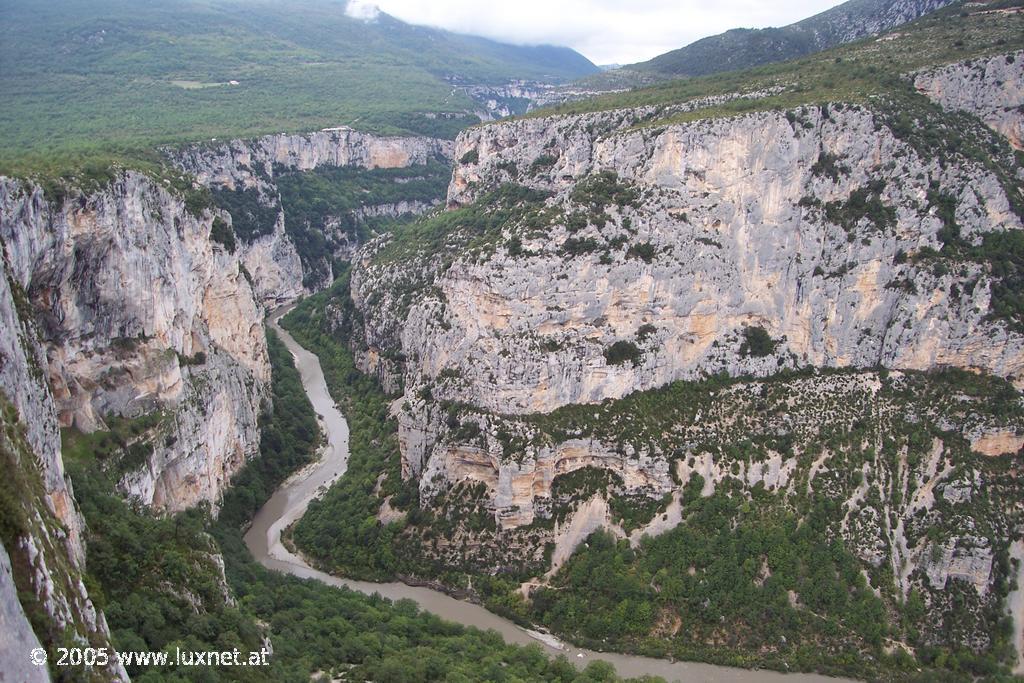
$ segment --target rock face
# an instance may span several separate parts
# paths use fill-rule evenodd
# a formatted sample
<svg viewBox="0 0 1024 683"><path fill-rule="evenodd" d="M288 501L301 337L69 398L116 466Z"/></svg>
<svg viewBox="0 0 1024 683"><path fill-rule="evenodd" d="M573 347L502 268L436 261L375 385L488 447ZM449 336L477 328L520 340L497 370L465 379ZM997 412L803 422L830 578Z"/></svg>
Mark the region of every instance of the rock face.
<svg viewBox="0 0 1024 683"><path fill-rule="evenodd" d="M984 610L998 610L1005 593L997 559L1019 528L1019 515L999 502L980 503L979 491L1013 489L997 458L1020 449L1024 422L985 414L989 399L935 390L928 402L913 403L934 372L959 367L1004 388L1011 403L1024 383L1024 339L1017 319L1000 316L1000 281L981 254L1003 233L1022 230L1012 161L936 153L892 121L893 111L880 102L870 106L832 104L659 126L644 125L654 111L641 109L514 121L468 129L458 140L448 200L451 227L424 247L381 239L362 250L351 276L349 303L330 314L349 335L360 366L401 397L394 403L405 476L417 478L424 506L479 488L497 526L493 537L477 538L465 529L430 549L441 562L465 561L457 549L472 547L470 562L490 572L525 561L543 564L543 545L554 543L554 558L566 558L585 533L602 526L634 543L680 524L686 483L697 480L701 497L719 488L778 493L790 501L814 494L843 502L832 532L872 571L891 575L894 596L922 592L934 624L957 617L949 594L966 595L972 620L955 637L972 648L990 644ZM574 472L580 477L612 476L614 496L662 505L650 521L629 531L618 525L609 499L591 489L562 494L555 484ZM800 372L802 379L772 379L778 391L753 379L733 384L691 415L656 421L694 398L657 393L675 380L702 381L714 376L771 378L782 370ZM963 132L996 149L996 135L977 122ZM868 433L899 435L891 442L868 435L833 445L834 434L853 435L867 423ZM745 456L729 451L749 439L761 444ZM636 410L614 417L636 391ZM938 626L926 636L938 643L944 638ZM502 194L509 182L527 189Z"/></svg>
<svg viewBox="0 0 1024 683"><path fill-rule="evenodd" d="M848 3L835 8L834 14L825 25L825 30L814 24L813 18L797 24L813 30L817 28L816 43L820 49L857 40L867 36L876 35L906 23L951 4L950 0L882 0L869 9L863 5L858 9L855 3Z"/></svg>
<svg viewBox="0 0 1024 683"><path fill-rule="evenodd" d="M488 121L515 115L520 115L538 108L568 102L581 100L597 95L618 91L606 88L589 88L580 84L560 85L527 81L511 81L501 85L471 85L463 88L466 93L480 108L474 113L483 121Z"/></svg>
<svg viewBox="0 0 1024 683"><path fill-rule="evenodd" d="M454 142L424 137L379 136L343 127L300 135L272 135L249 141L237 140L214 146L197 146L185 149L176 158L181 167L194 175L204 185L234 188L240 185L253 188L262 179L273 176L274 166L303 171L322 166L354 166L367 169L382 168L396 168L414 165L423 165L438 157L451 158Z"/></svg>
<svg viewBox="0 0 1024 683"><path fill-rule="evenodd" d="M46 669L33 665L27 653L42 646L19 602L10 559L5 549L0 544L0 622L4 627L0 634L0 660L7 675L15 680L33 683L50 681Z"/></svg>
<svg viewBox="0 0 1024 683"><path fill-rule="evenodd" d="M83 647L110 647L108 629L103 615L96 610L81 579L84 563L83 522L64 472L56 410L46 379L46 355L40 344L27 299L9 267L6 253L0 256L0 403L2 430L0 434L0 456L7 485L1 495L15 498L3 500L5 513L4 537L0 541L0 621L3 625L0 641L0 670L17 680L49 680L45 668L33 666L27 658L32 647L76 644ZM124 670L115 665L100 673L109 680L128 680ZM34 615L31 623L25 613Z"/></svg>
<svg viewBox="0 0 1024 683"><path fill-rule="evenodd" d="M57 205L48 202L39 188L7 179L0 180L0 229L13 281L24 290L39 322L48 355L43 366L54 395L59 423L86 431L103 429L109 416L132 419L159 411L163 416L152 435L153 449L145 458L145 466L125 477L123 488L142 501L174 512L202 501L215 502L229 479L258 448L258 413L269 377L269 366L261 323L263 312L237 258L209 239L213 216L208 210L198 217L186 210L185 203L140 173L125 172L103 189L70 197Z"/></svg>
<svg viewBox="0 0 1024 683"><path fill-rule="evenodd" d="M542 233L508 225L501 239L520 238L519 254L500 242L488 253L456 259L413 299L404 320L395 320L407 273L374 261L371 250L352 276L352 300L363 316L368 357L404 353L405 398L411 409L400 417L408 471L416 474L431 458L435 441L429 407L415 397L425 384L437 384L433 397L503 414L546 412L568 404L593 402L719 372L760 376L795 367L974 368L1024 382L1024 337L990 315L991 281L983 265L965 261L954 273L918 256L940 248L943 223L929 197L952 197L962 236L977 244L990 232L1022 229L998 180L978 162L939 163L893 135L877 114L858 107L806 108L789 116L773 112L639 131L615 130L632 119L616 112L577 117L527 120L476 128L460 137L456 157L475 149L479 162L457 165L449 192L450 205L469 204L519 170L519 181L552 194L545 207L560 218ZM585 182L610 170L617 191L634 198L571 232L564 217L589 211ZM772 340L763 354L745 351L747 329L762 328ZM609 362L608 352L617 341L634 346L638 355L629 362ZM553 162L542 173L529 173L544 156ZM588 246L584 253L568 253L571 244Z"/></svg>
<svg viewBox="0 0 1024 683"><path fill-rule="evenodd" d="M1024 67L1024 50L1011 54L957 63L916 73L913 77L915 88L947 110L965 111L976 115L988 125L1008 139L1015 149L1024 151Z"/></svg>
<svg viewBox="0 0 1024 683"><path fill-rule="evenodd" d="M255 201L277 220L251 239L242 239L242 261L252 275L260 299L271 305L293 300L309 289L317 289L330 283L334 276L328 263L323 277L310 284L291 235L286 234L284 213L274 174L282 170L305 172L321 167L352 167L370 170L400 168L425 165L439 159L450 162L454 145L453 141L422 137L379 136L342 127L300 135L272 135L250 140L235 140L220 144L205 144L169 152L173 162L212 190L251 192ZM360 217L419 213L430 207L426 204L414 202L405 205L367 206ZM347 235L342 234L335 241L340 245L334 257L348 259L356 245L348 245ZM337 217L324 216L323 232L333 236L331 221L337 222Z"/></svg>
<svg viewBox="0 0 1024 683"><path fill-rule="evenodd" d="M412 307L402 339L403 349L420 353L418 373L434 379L445 367L459 367L469 386L463 398L498 412L547 411L567 403L592 402L712 372L767 374L792 365L926 368L942 365L978 368L1016 379L1024 366L1023 337L988 319L989 280L977 265L966 275L940 274L897 257L943 246L937 236L942 224L926 200L933 179L957 202L956 216L964 234L977 243L985 232L1022 228L997 180L979 165L941 167L878 126L871 112L849 107L842 111L807 110L797 126L776 112L669 127L659 134L622 132L591 141L584 130L591 121L534 120L470 130L460 141L459 150L478 149L480 164L456 167L448 202L466 204L501 177L503 161L527 169L553 139L562 153L550 172L528 179L533 186L564 196L589 175L610 170L643 194L636 207L615 207L605 228L590 225L575 235L559 230L521 244L538 256L514 258L500 249L486 262L459 262L438 280L451 332L431 323L427 307ZM558 242L590 237L605 245L620 235L650 252L649 260L620 253L604 264L598 252L571 259L558 253ZM881 227L865 214L847 230L829 219L828 204L837 213L880 180L877 205L889 216ZM632 339L643 324L654 325L641 363L606 364L603 352L615 341ZM745 326L762 326L778 344L768 357L739 354ZM532 333L563 348L547 355L523 348L521 341ZM834 178L815 170L821 159L841 159ZM492 376L497 387L468 395Z"/></svg>

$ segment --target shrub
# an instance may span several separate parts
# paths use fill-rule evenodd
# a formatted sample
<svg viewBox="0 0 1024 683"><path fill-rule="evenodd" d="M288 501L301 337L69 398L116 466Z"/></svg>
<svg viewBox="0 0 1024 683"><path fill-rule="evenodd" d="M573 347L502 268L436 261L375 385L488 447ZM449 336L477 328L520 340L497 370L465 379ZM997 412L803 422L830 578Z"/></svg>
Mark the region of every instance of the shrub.
<svg viewBox="0 0 1024 683"><path fill-rule="evenodd" d="M589 207L593 213L602 213L606 206L613 205L620 207L635 206L639 197L638 190L620 181L618 175L613 171L602 171L583 180L574 188L571 194L571 199L576 202Z"/></svg>
<svg viewBox="0 0 1024 683"><path fill-rule="evenodd" d="M572 238L568 238L563 244L560 251L562 255L575 256L593 252L599 250L602 246L593 238L588 237L582 239Z"/></svg>
<svg viewBox="0 0 1024 683"><path fill-rule="evenodd" d="M234 231L228 223L218 216L214 218L210 234L210 239L224 246L229 253L234 253L236 249L236 243Z"/></svg>
<svg viewBox="0 0 1024 683"><path fill-rule="evenodd" d="M812 175L831 179L833 182L838 181L840 175L849 175L850 171L849 167L840 163L840 157L836 155L823 151L821 151L817 160L811 169Z"/></svg>
<svg viewBox="0 0 1024 683"><path fill-rule="evenodd" d="M741 356L765 357L773 353L776 347L776 343L764 328L759 326L744 327L743 333L744 339L740 349Z"/></svg>
<svg viewBox="0 0 1024 683"><path fill-rule="evenodd" d="M635 343L630 341L621 340L614 343L603 352L608 365L622 365L628 361L635 367L639 364L643 354L641 350Z"/></svg>
<svg viewBox="0 0 1024 683"><path fill-rule="evenodd" d="M646 263L651 263L656 255L656 248L649 242L645 242L631 245L627 252L627 257L632 258L638 258L642 260Z"/></svg>
<svg viewBox="0 0 1024 683"><path fill-rule="evenodd" d="M536 173L547 169L555 165L558 161L558 157L550 154L542 154L535 159L531 165L531 171Z"/></svg>
<svg viewBox="0 0 1024 683"><path fill-rule="evenodd" d="M651 324L643 324L638 329L636 335L638 342L643 343L649 337L657 332L657 327Z"/></svg>

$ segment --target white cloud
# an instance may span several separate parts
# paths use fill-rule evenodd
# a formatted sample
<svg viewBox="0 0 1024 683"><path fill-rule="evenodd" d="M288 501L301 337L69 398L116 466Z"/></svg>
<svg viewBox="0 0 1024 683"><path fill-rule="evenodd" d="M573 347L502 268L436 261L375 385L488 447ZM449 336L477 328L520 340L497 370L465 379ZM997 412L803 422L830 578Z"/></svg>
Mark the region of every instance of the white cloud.
<svg viewBox="0 0 1024 683"><path fill-rule="evenodd" d="M362 0L349 0L346 4L345 13L349 17L367 22L376 20L380 13L380 9L376 4Z"/></svg>
<svg viewBox="0 0 1024 683"><path fill-rule="evenodd" d="M475 0L376 0L382 10L410 23L424 24L520 44L558 44L575 48L596 63L630 63L647 59L705 37L733 28L759 28L789 24L838 4L842 0L719 0L712 2L705 0L518 0L512 2L483 2Z"/></svg>

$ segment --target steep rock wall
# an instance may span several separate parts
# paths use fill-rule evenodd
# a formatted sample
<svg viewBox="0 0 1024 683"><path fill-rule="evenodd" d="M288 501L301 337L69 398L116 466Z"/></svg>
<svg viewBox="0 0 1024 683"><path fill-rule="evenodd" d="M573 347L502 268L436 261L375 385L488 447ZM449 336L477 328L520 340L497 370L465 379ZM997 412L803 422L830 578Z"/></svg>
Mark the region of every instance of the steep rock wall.
<svg viewBox="0 0 1024 683"><path fill-rule="evenodd" d="M928 156L895 134L880 113L852 105L762 113L655 128L632 128L645 112L612 112L511 122L472 129L460 137L455 158L474 159L456 166L448 198L452 206L468 205L502 183L514 181L550 193L542 211L557 217L544 228L507 224L490 248L407 261L400 270L374 257L381 244L369 247L352 274L351 297L359 313L363 365L384 377L401 369L405 390L399 424L406 474L418 476L425 499L444 484L484 470L499 517L512 526L527 520L535 484L547 469L560 470L558 449L525 463L445 444L441 405L466 404L490 414L544 413L566 405L615 399L677 380L695 380L716 373L763 376L798 367L970 368L1024 383L1024 336L991 314L992 280L984 264L965 260L944 267L933 255L942 249L945 221L934 198L947 197L962 239L979 245L987 234L1023 228L999 179L979 161ZM633 194L620 204L608 199L602 213L570 229L568 217L591 212L588 185L601 172L613 172L615 192ZM771 349L751 354L745 333L759 327L771 338ZM607 356L615 343L633 345L636 355L622 363ZM606 447L591 443L589 458L601 458ZM474 462L460 474L458 463Z"/></svg>
<svg viewBox="0 0 1024 683"><path fill-rule="evenodd" d="M104 428L107 415L132 419L158 410L164 412L144 467L124 479L125 489L145 503L176 511L203 501L216 501L231 475L258 449L258 413L270 373L261 323L263 313L240 266L239 259L208 239L214 215L193 216L179 199L140 173L124 172L108 186L87 194L71 195L58 206L48 202L39 188L7 179L0 180L0 230L13 279L26 292L47 347L46 369L61 425L91 431Z"/></svg>
<svg viewBox="0 0 1024 683"><path fill-rule="evenodd" d="M271 212L277 212L277 220L271 232L242 243L242 261L253 277L260 299L271 305L293 300L305 292L303 267L292 238L286 234L281 198L274 179L276 169L305 172L321 167L353 167L371 170L424 165L436 159L451 160L454 141L424 137L380 136L344 128L337 128L305 134L266 136L252 140L233 140L225 143L197 145L169 153L174 163L211 189L254 192L259 203ZM394 206L366 207L360 217L422 212L430 206L419 202L403 203ZM355 248L341 235L337 240L341 245L335 257L345 259L350 257ZM330 283L334 277L329 264L325 266L326 276L310 288L317 289ZM332 220L337 224L337 217L325 216L324 231L333 235Z"/></svg>
<svg viewBox="0 0 1024 683"><path fill-rule="evenodd" d="M1024 150L1024 50L1015 53L953 64L919 72L913 75L913 82L918 91L948 110L966 111L976 115L992 128L1007 138L1016 150Z"/></svg>
<svg viewBox="0 0 1024 683"><path fill-rule="evenodd" d="M184 170L195 175L201 184L234 189L239 186L254 187L263 179L272 178L274 166L303 171L322 166L354 166L368 169L401 167L424 164L436 157L451 158L454 142L424 137L380 136L343 127L305 134L281 134L262 137L251 141L235 140L226 143L189 147L174 156Z"/></svg>
<svg viewBox="0 0 1024 683"><path fill-rule="evenodd" d="M531 120L474 129L461 138L458 153L477 149L480 163L456 167L448 201L464 205L506 177L508 162L525 169L552 147L561 154L549 172L527 178L528 184L557 194L548 204L572 213L578 206L568 197L581 179L608 169L642 193L635 207L612 207L606 227L589 226L572 235L557 225L544 236L522 239L523 257L499 247L482 259L458 259L434 281L438 292L411 306L403 324L396 328L386 306L365 310L370 348L393 343L415 361L406 370L408 380L436 379L445 368L457 368L463 381L452 385L450 397L498 412L542 412L570 403L598 401L710 372L766 374L795 365L927 368L942 365L974 367L1017 379L1024 364L1021 335L989 317L989 279L980 265L965 263L961 271L947 274L903 256L940 248L941 221L927 199L932 182L954 199L962 235L976 242L987 232L1022 228L998 181L978 163L938 164L893 136L869 111L850 106L842 111L805 110L802 123L792 124L779 112L589 138L586 119ZM882 227L865 215L844 230L821 207L833 202L841 210L855 194L881 179L877 202L890 218ZM602 246L619 236L651 249L649 260L611 251L611 263L594 253L566 256L563 248L568 238L590 237ZM603 353L613 341L633 339L642 324L653 325L639 363L607 364ZM359 305L392 275L369 259L353 274L353 300ZM761 326L778 342L771 356L761 358L740 354L744 326ZM830 178L814 170L820 158L839 158L844 169ZM555 342L543 353L531 338Z"/></svg>
<svg viewBox="0 0 1024 683"><path fill-rule="evenodd" d="M6 254L0 254L0 411L0 451L6 484L2 494L5 519L0 549L0 622L4 626L0 644L0 669L15 680L49 680L46 669L32 665L28 657L32 647L52 646L110 647L108 628L103 614L94 607L82 579L85 557L83 543L84 524L65 473L61 453L61 441L53 398L46 381L46 355L39 341L28 301L8 267ZM107 680L128 680L123 669L113 664L101 674Z"/></svg>

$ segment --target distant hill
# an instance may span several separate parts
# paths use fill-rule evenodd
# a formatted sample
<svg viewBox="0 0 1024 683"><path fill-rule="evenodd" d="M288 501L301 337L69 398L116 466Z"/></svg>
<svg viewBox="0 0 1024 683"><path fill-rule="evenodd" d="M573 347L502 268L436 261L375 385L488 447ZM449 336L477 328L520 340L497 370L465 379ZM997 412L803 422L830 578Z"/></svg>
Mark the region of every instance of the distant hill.
<svg viewBox="0 0 1024 683"><path fill-rule="evenodd" d="M663 54L648 61L623 67L628 70L661 76L700 76L793 59L883 32L950 4L954 0L850 0L829 10L785 27L761 29L735 29L699 40L685 47Z"/></svg>
<svg viewBox="0 0 1024 683"><path fill-rule="evenodd" d="M298 130L343 124L388 132L410 131L451 133L447 128L466 124L457 117L474 108L473 102L452 84L501 84L515 78L559 82L598 72L597 66L572 49L551 46L521 47L437 29L409 25L361 3L350 8L338 0L0 0L0 86L5 102L0 115L1 167L11 168L5 159L123 147L150 147L155 144ZM427 119L418 112L452 112L454 116Z"/></svg>

